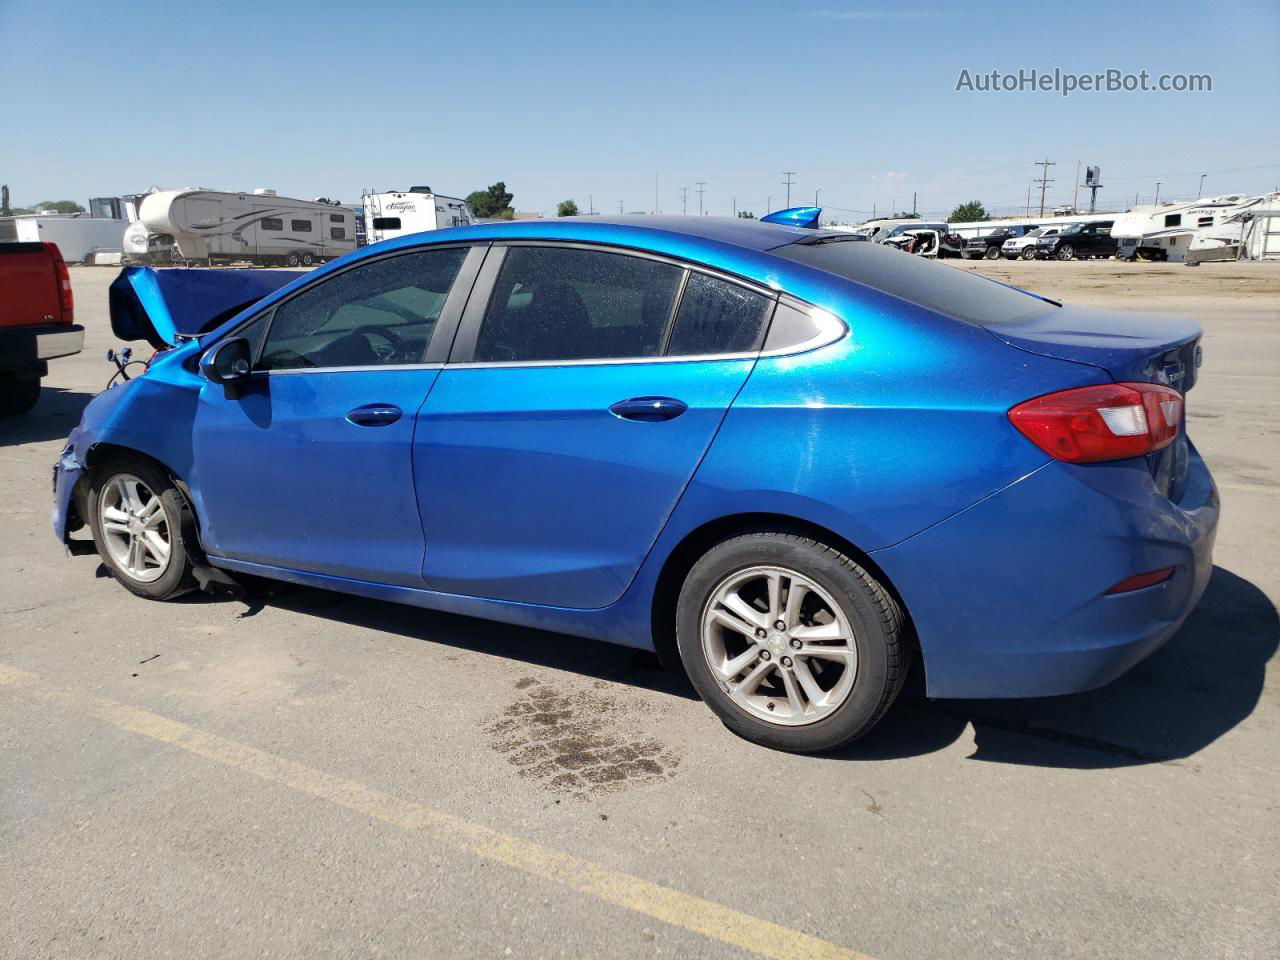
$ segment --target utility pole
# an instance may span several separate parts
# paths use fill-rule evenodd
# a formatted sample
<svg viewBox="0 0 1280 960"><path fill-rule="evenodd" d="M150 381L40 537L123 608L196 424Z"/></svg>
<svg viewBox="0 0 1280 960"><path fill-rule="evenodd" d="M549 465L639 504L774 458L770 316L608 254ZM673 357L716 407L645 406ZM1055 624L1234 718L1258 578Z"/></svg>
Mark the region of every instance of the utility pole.
<svg viewBox="0 0 1280 960"><path fill-rule="evenodd" d="M1031 182L1029 182L1027 189L1026 211L1026 215L1029 219L1030 216L1031 202Z"/></svg>
<svg viewBox="0 0 1280 960"><path fill-rule="evenodd" d="M913 206L912 211L913 215L917 215L917 193L913 190Z"/></svg>
<svg viewBox="0 0 1280 960"><path fill-rule="evenodd" d="M771 211L771 207L772 195L767 197L766 206L766 210L765 212L767 216Z"/></svg>
<svg viewBox="0 0 1280 960"><path fill-rule="evenodd" d="M1045 195L1048 183L1053 181L1047 177L1048 167L1057 164L1046 159L1045 161L1034 162L1034 165L1042 165L1042 175L1040 179L1041 186L1040 209L1040 217L1044 217Z"/></svg>
<svg viewBox="0 0 1280 960"><path fill-rule="evenodd" d="M624 201L620 200L619 203L619 213L623 215L624 209Z"/></svg>
<svg viewBox="0 0 1280 960"><path fill-rule="evenodd" d="M736 194L732 198L732 203L731 216L737 218L738 212L736 201Z"/></svg>
<svg viewBox="0 0 1280 960"><path fill-rule="evenodd" d="M816 189L815 190L814 208L819 206L819 199L820 188Z"/></svg>
<svg viewBox="0 0 1280 960"><path fill-rule="evenodd" d="M1078 209L1078 191L1080 184L1080 171L1081 161L1077 160L1077 168L1075 176L1075 184L1073 196L1073 202L1072 206L1073 212Z"/></svg>
<svg viewBox="0 0 1280 960"><path fill-rule="evenodd" d="M1159 193L1161 182L1157 180L1156 187L1154 205L1158 206L1159 198Z"/></svg>
<svg viewBox="0 0 1280 960"><path fill-rule="evenodd" d="M1199 186L1198 188L1197 199L1201 199L1203 192L1203 184L1207 174L1202 174L1200 178Z"/></svg>
<svg viewBox="0 0 1280 960"><path fill-rule="evenodd" d="M699 216L704 215L703 208L703 197L705 185L705 182L700 181L695 183L698 187L697 191L699 199Z"/></svg>
<svg viewBox="0 0 1280 960"><path fill-rule="evenodd" d="M589 215L594 215L595 213L593 203L593 196L589 193Z"/></svg>
<svg viewBox="0 0 1280 960"><path fill-rule="evenodd" d="M681 187L682 197L682 214L687 215L687 200L689 189L688 187Z"/></svg>
<svg viewBox="0 0 1280 960"><path fill-rule="evenodd" d="M790 209L790 193L795 171L784 171L784 184L786 187L786 208Z"/></svg>

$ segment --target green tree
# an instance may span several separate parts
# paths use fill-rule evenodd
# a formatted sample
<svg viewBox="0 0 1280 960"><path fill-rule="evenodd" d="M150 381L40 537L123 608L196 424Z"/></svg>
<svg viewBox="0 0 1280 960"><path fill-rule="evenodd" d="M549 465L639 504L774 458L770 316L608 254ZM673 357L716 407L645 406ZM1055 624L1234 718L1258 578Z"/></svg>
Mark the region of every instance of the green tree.
<svg viewBox="0 0 1280 960"><path fill-rule="evenodd" d="M754 219L756 218L753 212L744 210L742 210L737 212L737 217L745 219Z"/></svg>
<svg viewBox="0 0 1280 960"><path fill-rule="evenodd" d="M68 200L61 200L59 201L45 201L38 204L36 209L50 210L60 214L79 213L85 212L85 208L77 202Z"/></svg>
<svg viewBox="0 0 1280 960"><path fill-rule="evenodd" d="M507 191L504 181L500 181L483 190L477 190L468 195L467 200L470 205L475 216L479 218L491 218L512 219L515 213L511 205L514 195Z"/></svg>
<svg viewBox="0 0 1280 960"><path fill-rule="evenodd" d="M576 203L573 199L568 199L559 203L557 207L557 216L564 217L573 217L579 215L579 209Z"/></svg>
<svg viewBox="0 0 1280 960"><path fill-rule="evenodd" d="M953 223L975 222L987 220L989 216L982 203L976 200L958 205L948 217L948 222Z"/></svg>

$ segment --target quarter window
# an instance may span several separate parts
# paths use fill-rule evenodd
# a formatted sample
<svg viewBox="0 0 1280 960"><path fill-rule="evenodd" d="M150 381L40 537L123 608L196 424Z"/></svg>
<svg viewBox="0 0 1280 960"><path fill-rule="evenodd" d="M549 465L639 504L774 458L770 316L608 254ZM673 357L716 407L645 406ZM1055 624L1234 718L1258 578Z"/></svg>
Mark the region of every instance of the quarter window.
<svg viewBox="0 0 1280 960"><path fill-rule="evenodd" d="M474 359L481 362L575 360L656 357L661 352L663 336L683 271L675 265L623 254L565 248L509 247L477 338Z"/></svg>
<svg viewBox="0 0 1280 960"><path fill-rule="evenodd" d="M747 352L758 348L769 308L773 302L770 298L741 286L698 273L691 273L682 296L667 355L696 355Z"/></svg>
<svg viewBox="0 0 1280 960"><path fill-rule="evenodd" d="M362 367L420 362L441 310L467 251L462 248L439 248L373 260L319 282L276 307L257 368L267 370L356 366Z"/></svg>
<svg viewBox="0 0 1280 960"><path fill-rule="evenodd" d="M397 230L401 229L401 218L397 217L374 217L372 223L372 229L377 230Z"/></svg>
<svg viewBox="0 0 1280 960"><path fill-rule="evenodd" d="M284 228L282 219L276 218L265 218L260 221L260 229L278 232L282 232Z"/></svg>
<svg viewBox="0 0 1280 960"><path fill-rule="evenodd" d="M291 222L291 229L295 232L311 232L313 227L312 222L308 220L293 219Z"/></svg>

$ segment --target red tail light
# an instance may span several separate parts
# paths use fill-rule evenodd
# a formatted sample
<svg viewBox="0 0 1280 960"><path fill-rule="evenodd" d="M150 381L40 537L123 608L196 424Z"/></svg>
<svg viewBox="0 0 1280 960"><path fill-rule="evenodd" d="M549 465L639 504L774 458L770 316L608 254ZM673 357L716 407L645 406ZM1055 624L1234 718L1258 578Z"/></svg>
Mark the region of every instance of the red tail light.
<svg viewBox="0 0 1280 960"><path fill-rule="evenodd" d="M1119 383L1066 390L1040 397L1015 406L1008 413L1009 419L1020 432L1045 452L1057 459L1074 463L1083 463L1118 460L1141 456L1166 447L1177 438L1182 418L1183 398L1177 391L1165 386L1149 383Z"/></svg>
<svg viewBox="0 0 1280 960"><path fill-rule="evenodd" d="M43 245L49 253L54 263L56 282L58 286L62 314L59 322L69 324L73 323L74 311L74 302L69 273L65 262L56 244L52 243L44 243Z"/></svg>

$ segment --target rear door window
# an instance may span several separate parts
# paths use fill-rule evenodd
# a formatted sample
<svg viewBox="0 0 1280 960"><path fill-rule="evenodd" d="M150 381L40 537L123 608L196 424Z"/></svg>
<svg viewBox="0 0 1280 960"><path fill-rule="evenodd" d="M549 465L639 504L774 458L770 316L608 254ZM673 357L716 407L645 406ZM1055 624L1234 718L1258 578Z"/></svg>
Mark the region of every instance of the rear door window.
<svg viewBox="0 0 1280 960"><path fill-rule="evenodd" d="M514 362L657 357L661 353L663 338L683 273L682 268L655 260L618 253L562 247L515 246L508 248L477 337L473 360L480 362Z"/></svg>
<svg viewBox="0 0 1280 960"><path fill-rule="evenodd" d="M758 349L773 299L739 285L696 272L690 275L681 299L667 354L677 356L749 352Z"/></svg>

